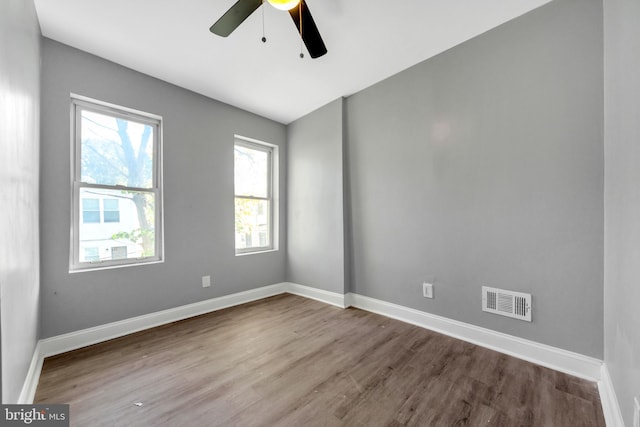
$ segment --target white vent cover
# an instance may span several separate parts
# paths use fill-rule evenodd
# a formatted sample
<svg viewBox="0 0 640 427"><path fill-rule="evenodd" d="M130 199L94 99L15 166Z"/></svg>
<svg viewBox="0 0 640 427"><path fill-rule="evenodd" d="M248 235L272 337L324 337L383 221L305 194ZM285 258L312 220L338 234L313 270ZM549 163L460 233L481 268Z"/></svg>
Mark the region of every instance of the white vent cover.
<svg viewBox="0 0 640 427"><path fill-rule="evenodd" d="M528 294L482 286L482 310L488 312L527 321L531 322L531 294Z"/></svg>

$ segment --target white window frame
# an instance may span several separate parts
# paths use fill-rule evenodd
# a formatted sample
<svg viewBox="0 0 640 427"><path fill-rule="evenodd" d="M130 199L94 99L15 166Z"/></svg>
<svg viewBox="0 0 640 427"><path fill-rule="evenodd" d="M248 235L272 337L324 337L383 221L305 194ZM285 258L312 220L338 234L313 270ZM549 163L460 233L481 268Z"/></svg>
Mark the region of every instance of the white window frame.
<svg viewBox="0 0 640 427"><path fill-rule="evenodd" d="M116 105L74 94L71 95L71 216L69 273L98 270L164 262L163 192L162 179L162 117L157 115ZM80 195L81 189L91 188L103 190L128 190L153 194L155 198L155 256L146 257L88 262L80 262L80 225L82 215ZM118 185L92 184L81 181L81 114L83 110L89 111L137 122L153 126L153 157L152 188L141 188ZM103 223L102 212L100 224Z"/></svg>
<svg viewBox="0 0 640 427"><path fill-rule="evenodd" d="M236 146L240 146L268 153L269 157L268 184L267 197L260 197L252 195L237 194L234 187L234 225L235 223L235 199L240 198L256 200L267 200L269 207L267 214L268 216L268 227L270 238L269 244L265 246L246 248L239 248L235 247L235 224L234 227L234 240L235 254L238 256L268 252L278 250L278 212L278 188L279 178L278 174L279 160L278 146L262 141L238 135L234 135L234 151ZM234 172L235 170L235 159L234 161Z"/></svg>

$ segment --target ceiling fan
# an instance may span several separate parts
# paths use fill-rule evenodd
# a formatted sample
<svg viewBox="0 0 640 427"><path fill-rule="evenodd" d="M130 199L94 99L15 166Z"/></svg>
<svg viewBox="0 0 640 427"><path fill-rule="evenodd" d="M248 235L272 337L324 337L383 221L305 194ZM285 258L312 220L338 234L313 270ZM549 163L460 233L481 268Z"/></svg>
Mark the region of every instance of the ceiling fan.
<svg viewBox="0 0 640 427"><path fill-rule="evenodd" d="M327 50L317 27L310 12L305 0L267 0L269 4L280 10L288 10L311 57L317 58L327 53ZM210 27L210 31L215 34L224 37L228 36L257 9L263 4L264 0L238 0L221 18ZM262 41L267 41L264 37Z"/></svg>

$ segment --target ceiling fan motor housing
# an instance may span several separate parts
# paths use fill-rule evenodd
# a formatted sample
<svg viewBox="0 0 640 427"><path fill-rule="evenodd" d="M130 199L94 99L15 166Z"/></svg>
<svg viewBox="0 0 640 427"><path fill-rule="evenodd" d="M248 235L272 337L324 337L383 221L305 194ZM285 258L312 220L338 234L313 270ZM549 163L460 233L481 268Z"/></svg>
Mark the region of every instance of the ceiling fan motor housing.
<svg viewBox="0 0 640 427"><path fill-rule="evenodd" d="M288 10L292 9L297 6L300 2L300 0L267 0L272 6L278 9L283 10Z"/></svg>

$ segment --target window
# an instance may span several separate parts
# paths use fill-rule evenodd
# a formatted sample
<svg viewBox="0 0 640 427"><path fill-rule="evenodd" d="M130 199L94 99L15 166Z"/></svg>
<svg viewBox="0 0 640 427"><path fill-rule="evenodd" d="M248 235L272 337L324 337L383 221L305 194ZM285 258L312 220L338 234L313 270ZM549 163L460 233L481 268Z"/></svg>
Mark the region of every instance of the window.
<svg viewBox="0 0 640 427"><path fill-rule="evenodd" d="M97 247L85 247L84 250L84 256L86 261L88 262L92 262L99 261L99 248Z"/></svg>
<svg viewBox="0 0 640 427"><path fill-rule="evenodd" d="M242 254L270 250L275 248L274 220L276 208L274 204L274 164L277 160L277 147L264 143L239 137L236 137L234 149L235 214L235 240L236 254Z"/></svg>
<svg viewBox="0 0 640 427"><path fill-rule="evenodd" d="M120 222L120 218L119 201L118 199L103 199L104 209L104 213L103 217L105 223L115 223Z"/></svg>
<svg viewBox="0 0 640 427"><path fill-rule="evenodd" d="M100 223L100 216L99 199L91 198L86 198L82 200L82 205L83 209L82 214L84 223Z"/></svg>
<svg viewBox="0 0 640 427"><path fill-rule="evenodd" d="M72 97L73 136L72 141L73 158L72 191L73 196L70 271L75 271L161 261L163 257L162 250L162 216L161 135L162 125L160 117L79 97Z"/></svg>
<svg viewBox="0 0 640 427"><path fill-rule="evenodd" d="M82 220L84 224L93 223L98 223L102 222L109 223L120 222L119 199L105 199L103 200L95 198L84 198L81 200L82 204ZM102 214L100 207L101 203L103 205Z"/></svg>
<svg viewBox="0 0 640 427"><path fill-rule="evenodd" d="M112 259L126 259L127 257L127 247L125 246L119 246L117 247L112 247L111 250L111 255Z"/></svg>

